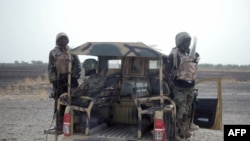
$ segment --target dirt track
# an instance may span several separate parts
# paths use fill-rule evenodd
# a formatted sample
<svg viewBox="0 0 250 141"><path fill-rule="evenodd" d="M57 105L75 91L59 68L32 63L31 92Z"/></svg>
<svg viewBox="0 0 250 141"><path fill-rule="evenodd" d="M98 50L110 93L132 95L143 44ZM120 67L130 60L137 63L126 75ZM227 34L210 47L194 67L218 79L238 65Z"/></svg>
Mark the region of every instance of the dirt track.
<svg viewBox="0 0 250 141"><path fill-rule="evenodd" d="M19 86L23 83L19 84L15 83L15 86L7 86L6 84L7 89L1 89L0 94L0 141L46 141L46 135L43 134L43 130L49 127L52 120L53 112L53 99L48 98L50 87L46 80L36 79L32 80L30 79L21 81L30 84L28 85ZM223 81L223 124L250 124L250 95L249 97L250 91L250 81L236 81L231 79L229 80ZM192 141L223 141L223 130L215 131L204 129L200 129L194 133L194 138L193 136ZM53 141L53 136L49 135L47 139L49 141Z"/></svg>

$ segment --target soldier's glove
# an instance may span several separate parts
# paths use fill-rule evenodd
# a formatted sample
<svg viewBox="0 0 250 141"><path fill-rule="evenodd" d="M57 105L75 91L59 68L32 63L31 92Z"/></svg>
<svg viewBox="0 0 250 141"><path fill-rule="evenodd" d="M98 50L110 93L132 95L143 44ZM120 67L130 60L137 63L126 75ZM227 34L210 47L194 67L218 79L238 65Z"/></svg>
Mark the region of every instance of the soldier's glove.
<svg viewBox="0 0 250 141"><path fill-rule="evenodd" d="M196 52L195 55L196 59L197 58L200 56L199 53Z"/></svg>
<svg viewBox="0 0 250 141"><path fill-rule="evenodd" d="M198 57L201 56L197 53L195 53L195 60L194 58L193 62L198 63L200 58Z"/></svg>

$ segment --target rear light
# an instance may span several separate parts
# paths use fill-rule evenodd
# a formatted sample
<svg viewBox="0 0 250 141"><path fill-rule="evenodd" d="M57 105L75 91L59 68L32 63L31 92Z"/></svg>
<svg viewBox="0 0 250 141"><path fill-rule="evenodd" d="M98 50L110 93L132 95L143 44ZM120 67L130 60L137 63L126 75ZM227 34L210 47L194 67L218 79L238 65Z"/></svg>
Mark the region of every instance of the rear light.
<svg viewBox="0 0 250 141"><path fill-rule="evenodd" d="M154 128L162 128L160 129L165 128L164 121L161 119L155 119L154 122Z"/></svg>
<svg viewBox="0 0 250 141"><path fill-rule="evenodd" d="M63 130L64 136L70 136L70 122L71 116L70 118L70 113L65 113L67 114L64 114Z"/></svg>
<svg viewBox="0 0 250 141"><path fill-rule="evenodd" d="M166 137L165 126L164 121L161 119L155 119L154 122L154 141L166 141Z"/></svg>

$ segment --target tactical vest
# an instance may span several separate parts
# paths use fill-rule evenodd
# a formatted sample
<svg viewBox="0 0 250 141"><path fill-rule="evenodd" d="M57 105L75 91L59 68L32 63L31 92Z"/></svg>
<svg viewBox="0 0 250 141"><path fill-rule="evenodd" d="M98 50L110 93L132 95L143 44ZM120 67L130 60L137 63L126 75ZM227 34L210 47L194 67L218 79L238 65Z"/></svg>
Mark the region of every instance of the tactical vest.
<svg viewBox="0 0 250 141"><path fill-rule="evenodd" d="M197 68L197 63L192 61L194 61L194 58L191 56L185 55L179 52L178 49L174 49L172 50L173 58L173 64L175 68L175 75L178 80L182 80L189 81L195 80L196 76ZM177 55L181 56L180 57L180 62L178 66Z"/></svg>
<svg viewBox="0 0 250 141"><path fill-rule="evenodd" d="M69 71L69 65L68 65L70 60L68 50L68 48L67 48L63 51L61 50L57 47L56 47L54 52L53 55L55 59L55 65L57 72L58 75L63 74L67 74Z"/></svg>

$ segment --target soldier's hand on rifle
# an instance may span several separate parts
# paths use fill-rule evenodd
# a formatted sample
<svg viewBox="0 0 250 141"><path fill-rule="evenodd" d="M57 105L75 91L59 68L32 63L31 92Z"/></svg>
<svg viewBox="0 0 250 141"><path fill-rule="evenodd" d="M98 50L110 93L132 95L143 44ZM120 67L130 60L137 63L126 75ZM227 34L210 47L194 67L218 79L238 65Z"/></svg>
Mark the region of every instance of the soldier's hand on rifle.
<svg viewBox="0 0 250 141"><path fill-rule="evenodd" d="M196 52L195 55L196 59L197 58L200 56L199 53Z"/></svg>
<svg viewBox="0 0 250 141"><path fill-rule="evenodd" d="M200 57L199 53L196 52L195 55L195 59L192 61L198 63L199 61L199 55Z"/></svg>

